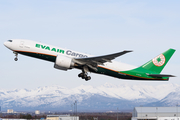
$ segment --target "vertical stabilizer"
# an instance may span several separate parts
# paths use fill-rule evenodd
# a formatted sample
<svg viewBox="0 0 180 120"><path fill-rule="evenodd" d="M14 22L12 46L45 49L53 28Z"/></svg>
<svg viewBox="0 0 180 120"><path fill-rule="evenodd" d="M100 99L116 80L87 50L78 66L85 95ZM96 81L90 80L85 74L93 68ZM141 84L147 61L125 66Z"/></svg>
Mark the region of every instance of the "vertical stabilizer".
<svg viewBox="0 0 180 120"><path fill-rule="evenodd" d="M176 51L174 49L170 49L168 50L154 58L148 62L141 66L142 68L158 73L160 73L163 69L167 63L174 53Z"/></svg>

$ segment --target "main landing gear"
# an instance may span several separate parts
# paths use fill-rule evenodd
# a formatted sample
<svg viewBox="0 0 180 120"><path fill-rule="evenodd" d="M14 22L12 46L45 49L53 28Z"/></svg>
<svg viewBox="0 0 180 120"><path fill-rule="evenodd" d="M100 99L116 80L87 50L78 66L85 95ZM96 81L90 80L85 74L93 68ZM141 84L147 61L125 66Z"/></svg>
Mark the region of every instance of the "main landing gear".
<svg viewBox="0 0 180 120"><path fill-rule="evenodd" d="M87 81L91 79L90 75L89 77L88 75L87 77L89 70L87 66L83 66L82 71L82 73L78 74L78 77L82 77L81 78L86 80Z"/></svg>
<svg viewBox="0 0 180 120"><path fill-rule="evenodd" d="M78 77L82 77L81 78L86 80L87 81L91 79L91 77L86 75L88 74L87 73L83 73L83 72L79 74Z"/></svg>
<svg viewBox="0 0 180 120"><path fill-rule="evenodd" d="M18 53L16 52L12 52L16 55L15 56L14 60L17 61L18 59Z"/></svg>

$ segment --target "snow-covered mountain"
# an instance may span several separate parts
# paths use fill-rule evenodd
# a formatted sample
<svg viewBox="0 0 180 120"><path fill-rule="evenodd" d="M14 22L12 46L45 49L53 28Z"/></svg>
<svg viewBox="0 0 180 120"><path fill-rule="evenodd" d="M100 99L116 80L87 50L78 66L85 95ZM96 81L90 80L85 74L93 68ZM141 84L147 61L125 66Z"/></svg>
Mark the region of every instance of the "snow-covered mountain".
<svg viewBox="0 0 180 120"><path fill-rule="evenodd" d="M36 89L27 90L27 89L3 90L2 88L0 91L0 105L2 108L2 110L6 110L7 108L11 108L15 110L33 110L37 109L44 110L51 110L68 111L73 109L72 106L75 100L79 101L78 102L78 111L97 111L116 110L118 106L120 108L118 109L127 110L133 109L133 107L142 105L145 106L175 106L180 98L180 85L174 84L165 84L156 86L144 85L130 85L126 84L120 85L115 85L107 83L103 85L96 87L92 86L82 85L78 87L70 89L63 87L57 85L53 86L40 87Z"/></svg>

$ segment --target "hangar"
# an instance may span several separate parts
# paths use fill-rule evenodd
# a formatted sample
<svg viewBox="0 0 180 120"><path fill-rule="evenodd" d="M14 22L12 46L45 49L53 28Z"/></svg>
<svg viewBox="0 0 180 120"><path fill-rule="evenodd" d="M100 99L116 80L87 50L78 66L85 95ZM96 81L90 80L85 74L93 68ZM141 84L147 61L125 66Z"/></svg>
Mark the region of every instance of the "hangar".
<svg viewBox="0 0 180 120"><path fill-rule="evenodd" d="M79 116L75 116L65 115L47 115L46 120L79 120Z"/></svg>
<svg viewBox="0 0 180 120"><path fill-rule="evenodd" d="M132 117L131 120L180 120L179 117L180 119L180 107L135 107L132 113Z"/></svg>

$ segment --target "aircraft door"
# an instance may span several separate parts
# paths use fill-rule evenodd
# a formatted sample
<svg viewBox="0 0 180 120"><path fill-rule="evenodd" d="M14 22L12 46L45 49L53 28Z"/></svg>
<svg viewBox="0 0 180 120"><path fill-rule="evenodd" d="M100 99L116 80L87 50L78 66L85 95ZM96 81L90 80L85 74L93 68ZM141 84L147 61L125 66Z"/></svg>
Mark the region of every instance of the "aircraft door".
<svg viewBox="0 0 180 120"><path fill-rule="evenodd" d="M24 41L20 41L20 43L19 47L22 48L24 47Z"/></svg>

